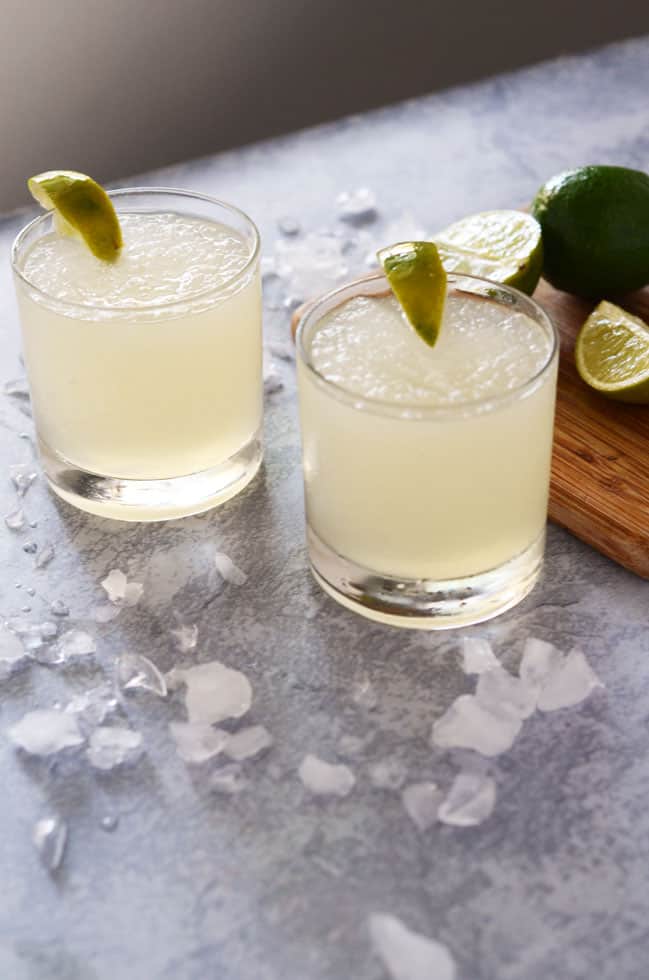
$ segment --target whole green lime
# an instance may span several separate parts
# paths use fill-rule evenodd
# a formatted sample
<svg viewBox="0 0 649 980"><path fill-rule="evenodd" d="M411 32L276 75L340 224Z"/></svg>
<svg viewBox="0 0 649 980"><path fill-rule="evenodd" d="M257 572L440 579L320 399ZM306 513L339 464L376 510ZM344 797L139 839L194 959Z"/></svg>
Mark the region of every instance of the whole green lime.
<svg viewBox="0 0 649 980"><path fill-rule="evenodd" d="M599 298L639 289L649 283L649 174L621 167L598 165L576 169L559 174L544 184L537 193L532 206L532 213L541 225L544 257L543 276L557 288L589 298Z"/></svg>

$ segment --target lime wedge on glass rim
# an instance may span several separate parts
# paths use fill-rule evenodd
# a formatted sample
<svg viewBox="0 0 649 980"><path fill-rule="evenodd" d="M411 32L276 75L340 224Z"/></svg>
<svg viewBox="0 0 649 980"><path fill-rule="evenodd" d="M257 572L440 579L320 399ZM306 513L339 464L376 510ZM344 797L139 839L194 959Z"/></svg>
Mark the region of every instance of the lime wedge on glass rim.
<svg viewBox="0 0 649 980"><path fill-rule="evenodd" d="M602 301L585 321L578 335L575 348L575 362L581 378L592 388L608 398L628 403L649 404L649 326L643 320L628 313L621 308L607 301Z"/></svg>
<svg viewBox="0 0 649 980"><path fill-rule="evenodd" d="M431 347L435 345L441 327L447 288L447 276L435 243L427 241L398 243L379 250L377 256L389 283L408 320L422 340Z"/></svg>
<svg viewBox="0 0 649 980"><path fill-rule="evenodd" d="M114 261L118 256L123 244L120 223L111 200L105 190L89 176L73 171L48 171L28 179L28 188L37 202L46 209L54 212L54 226L60 235L80 238L96 257L105 261Z"/></svg>
<svg viewBox="0 0 649 980"><path fill-rule="evenodd" d="M530 215L516 210L494 210L471 215L462 219L433 236L445 269L449 272L478 276L503 284L511 286L531 295L536 287L541 274L543 263L543 250L540 223Z"/></svg>

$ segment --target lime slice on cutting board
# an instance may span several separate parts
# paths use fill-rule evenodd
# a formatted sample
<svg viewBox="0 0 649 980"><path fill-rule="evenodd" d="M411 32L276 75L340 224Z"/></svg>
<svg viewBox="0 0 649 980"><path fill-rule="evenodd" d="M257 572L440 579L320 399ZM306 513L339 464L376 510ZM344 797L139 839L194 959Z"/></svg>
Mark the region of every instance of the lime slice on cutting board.
<svg viewBox="0 0 649 980"><path fill-rule="evenodd" d="M114 261L118 256L123 244L120 224L111 200L105 190L90 177L73 171L48 171L28 179L28 187L32 195L45 209L54 211L54 224L60 235L81 238L96 257L105 261Z"/></svg>
<svg viewBox="0 0 649 980"><path fill-rule="evenodd" d="M649 326L643 321L610 302L602 301L584 323L577 338L575 349L575 362L580 376L591 388L612 399L630 403L649 404Z"/></svg>
<svg viewBox="0 0 649 980"><path fill-rule="evenodd" d="M511 286L531 295L539 280L543 264L543 249L540 223L531 215L513 210L493 210L472 215L462 219L433 236L446 271L473 275Z"/></svg>
<svg viewBox="0 0 649 980"><path fill-rule="evenodd" d="M431 347L435 345L441 327L447 288L447 276L435 244L427 241L398 243L379 250L377 256L389 283L408 320L422 340Z"/></svg>

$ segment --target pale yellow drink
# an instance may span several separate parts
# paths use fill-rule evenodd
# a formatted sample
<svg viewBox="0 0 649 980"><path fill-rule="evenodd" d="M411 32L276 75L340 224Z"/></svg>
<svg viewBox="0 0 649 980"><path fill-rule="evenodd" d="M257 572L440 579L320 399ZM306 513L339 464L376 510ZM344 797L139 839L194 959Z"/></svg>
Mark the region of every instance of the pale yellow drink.
<svg viewBox="0 0 649 980"><path fill-rule="evenodd" d="M420 581L425 598L454 582L454 592L461 592L462 583L475 592L469 581L499 569L527 553L536 555L534 579L538 571L546 521L556 379L555 339L548 320L537 321L526 311L451 285L439 341L429 349L408 325L397 302L380 277L324 310L302 325L298 366L307 519L314 569L342 602L345 590L321 564L335 566L336 556L349 565L340 582L355 578L358 592L363 574L389 579L389 589L411 590ZM501 298L516 294L500 290Z"/></svg>
<svg viewBox="0 0 649 980"><path fill-rule="evenodd" d="M122 499L86 503L86 510L127 519L152 519L196 511L219 502L254 474L261 456L262 384L261 308L259 274L254 242L223 222L170 211L120 213L124 242L123 252L114 264L97 260L82 242L50 232L36 238L18 258L17 291L34 415L43 456L65 461L77 470L123 483ZM177 482L178 494L166 492L174 479L194 477L194 482ZM54 488L65 496L66 487L54 478Z"/></svg>

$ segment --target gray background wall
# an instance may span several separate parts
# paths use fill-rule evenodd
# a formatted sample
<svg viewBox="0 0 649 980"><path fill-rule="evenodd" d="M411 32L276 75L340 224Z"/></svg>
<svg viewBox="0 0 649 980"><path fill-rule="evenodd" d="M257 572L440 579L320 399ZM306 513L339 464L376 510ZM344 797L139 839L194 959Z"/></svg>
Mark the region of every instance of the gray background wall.
<svg viewBox="0 0 649 980"><path fill-rule="evenodd" d="M613 3L596 0L464 0L454 5L422 0L157 0L0 0L0 210L26 204L25 177L46 168L67 167L89 172L104 181L289 130L426 91L649 30L649 2L640 0Z"/></svg>

